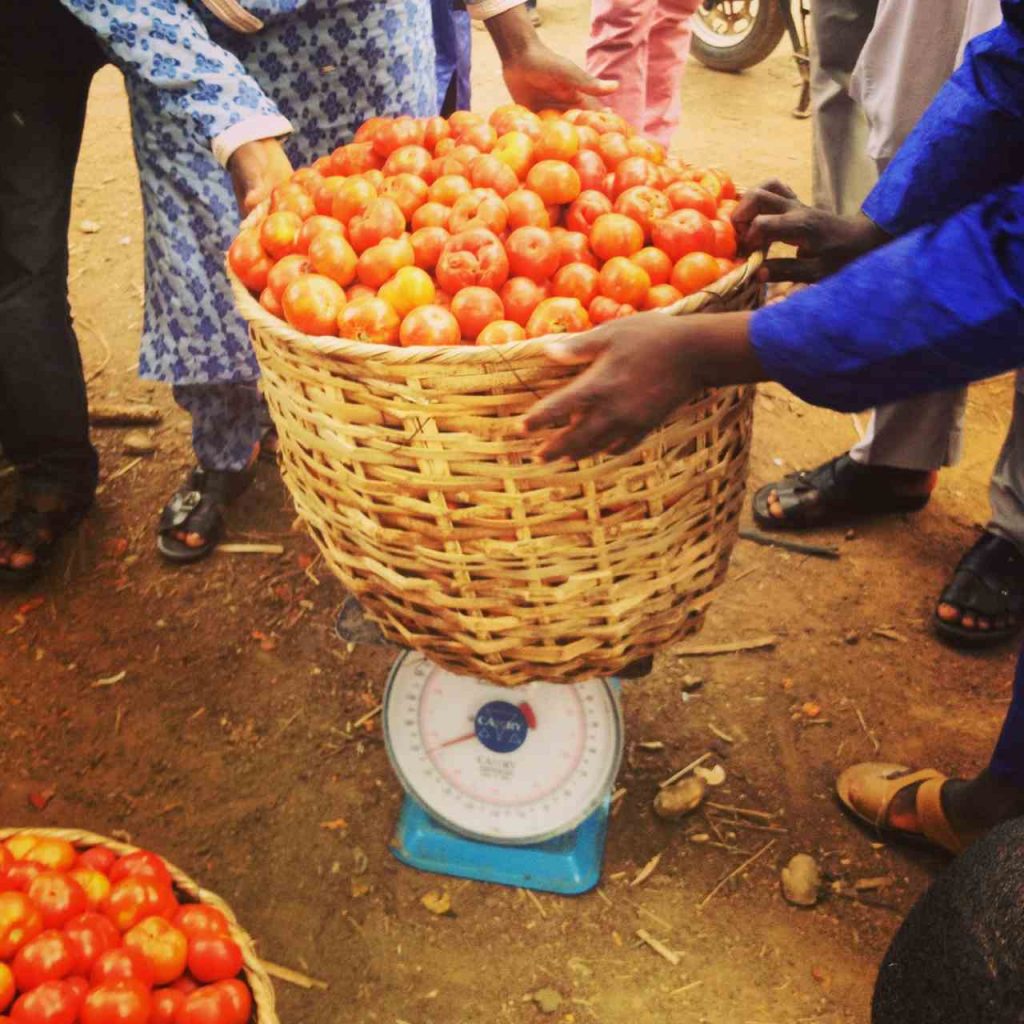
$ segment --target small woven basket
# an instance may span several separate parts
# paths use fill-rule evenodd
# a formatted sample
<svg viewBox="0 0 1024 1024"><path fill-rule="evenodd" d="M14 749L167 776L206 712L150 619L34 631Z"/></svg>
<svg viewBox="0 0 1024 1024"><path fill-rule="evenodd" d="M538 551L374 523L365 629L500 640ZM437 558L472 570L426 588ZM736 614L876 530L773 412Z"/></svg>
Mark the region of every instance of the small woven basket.
<svg viewBox="0 0 1024 1024"><path fill-rule="evenodd" d="M252 1024L280 1024L276 1010L273 984L256 953L253 939L240 925L233 911L219 896L203 888L190 877L165 859L161 858L171 875L176 889L188 902L200 903L213 907L222 913L228 921L231 938L240 946L243 956L243 967L247 983L253 995ZM77 829L59 828L22 827L18 828L0 828L0 843L21 833L67 841L78 849L103 845L119 855L137 852L140 848L91 832Z"/></svg>
<svg viewBox="0 0 1024 1024"><path fill-rule="evenodd" d="M458 672L509 686L536 680L574 682L615 671L699 630L714 588L725 576L744 491L752 414L753 388L726 388L697 395L640 446L627 454L545 465L532 459L540 439L522 437L519 420L535 402L579 371L547 360L542 338L496 346L396 347L302 335L266 311L231 274L238 307L249 324L267 400L279 434L282 472L297 509L333 571L389 639ZM664 310L671 315L755 308L760 303L759 254L714 285Z"/></svg>

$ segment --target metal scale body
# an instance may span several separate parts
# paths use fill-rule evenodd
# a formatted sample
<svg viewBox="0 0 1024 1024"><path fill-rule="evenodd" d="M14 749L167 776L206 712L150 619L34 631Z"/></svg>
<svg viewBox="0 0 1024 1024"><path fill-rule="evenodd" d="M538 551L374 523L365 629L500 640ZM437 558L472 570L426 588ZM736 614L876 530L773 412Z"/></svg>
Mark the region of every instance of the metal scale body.
<svg viewBox="0 0 1024 1024"><path fill-rule="evenodd" d="M601 679L573 685L540 683L508 689L446 671L416 652L401 653L389 675L383 700L382 719L388 754L406 794L390 849L401 862L421 870L563 894L578 894L593 888L600 879L612 789L623 751L623 724L616 681Z"/></svg>

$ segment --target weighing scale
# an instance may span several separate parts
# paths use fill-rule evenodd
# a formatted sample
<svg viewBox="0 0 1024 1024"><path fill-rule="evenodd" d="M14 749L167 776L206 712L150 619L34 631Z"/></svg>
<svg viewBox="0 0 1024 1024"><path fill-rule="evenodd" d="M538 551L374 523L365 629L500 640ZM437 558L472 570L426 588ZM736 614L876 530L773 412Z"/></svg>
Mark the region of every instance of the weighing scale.
<svg viewBox="0 0 1024 1024"><path fill-rule="evenodd" d="M382 720L388 754L406 793L391 850L401 862L421 870L563 894L585 893L599 882L610 808L610 796L623 751L623 725L616 680L599 679L572 685L537 682L509 689L443 670L421 654L409 651L400 654L389 675L383 700Z"/></svg>

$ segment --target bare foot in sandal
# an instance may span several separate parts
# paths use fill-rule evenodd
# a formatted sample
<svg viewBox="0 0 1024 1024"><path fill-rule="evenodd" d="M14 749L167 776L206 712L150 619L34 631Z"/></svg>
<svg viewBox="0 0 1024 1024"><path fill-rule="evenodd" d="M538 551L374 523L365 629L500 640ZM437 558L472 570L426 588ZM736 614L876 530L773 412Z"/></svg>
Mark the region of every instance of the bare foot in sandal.
<svg viewBox="0 0 1024 1024"><path fill-rule="evenodd" d="M53 490L26 494L19 498L10 516L0 523L0 586L18 588L29 585L37 579L57 540L80 522L91 502L91 498L73 500L59 491Z"/></svg>

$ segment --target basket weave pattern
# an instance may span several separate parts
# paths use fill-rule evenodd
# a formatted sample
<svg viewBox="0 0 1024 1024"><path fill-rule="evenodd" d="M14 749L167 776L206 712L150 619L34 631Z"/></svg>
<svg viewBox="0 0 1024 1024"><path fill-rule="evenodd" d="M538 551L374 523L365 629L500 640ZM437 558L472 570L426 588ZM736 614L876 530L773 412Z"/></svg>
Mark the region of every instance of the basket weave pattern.
<svg viewBox="0 0 1024 1024"><path fill-rule="evenodd" d="M273 983L257 955L253 939L241 926L231 908L216 894L204 889L189 876L165 859L161 858L171 875L175 887L187 901L205 904L219 910L227 919L231 938L240 946L243 956L243 967L247 983L253 995L253 1008L252 1024L280 1024L276 1010ZM121 856L138 851L138 847L88 831L68 828L13 827L0 829L0 842L22 833L67 841L77 848L104 846Z"/></svg>
<svg viewBox="0 0 1024 1024"><path fill-rule="evenodd" d="M753 388L728 388L699 395L632 453L545 465L533 460L539 439L521 436L519 421L533 403L578 371L549 362L540 339L489 347L401 348L301 335L266 312L233 277L237 302L247 321L262 371L263 387L278 431L283 474L296 506L331 568L391 641L421 651L442 666L508 686L537 679L570 682L607 674L699 630L714 587L723 579L735 537L744 488L751 426ZM756 258L707 290L665 310L670 314L753 308L760 300Z"/></svg>

